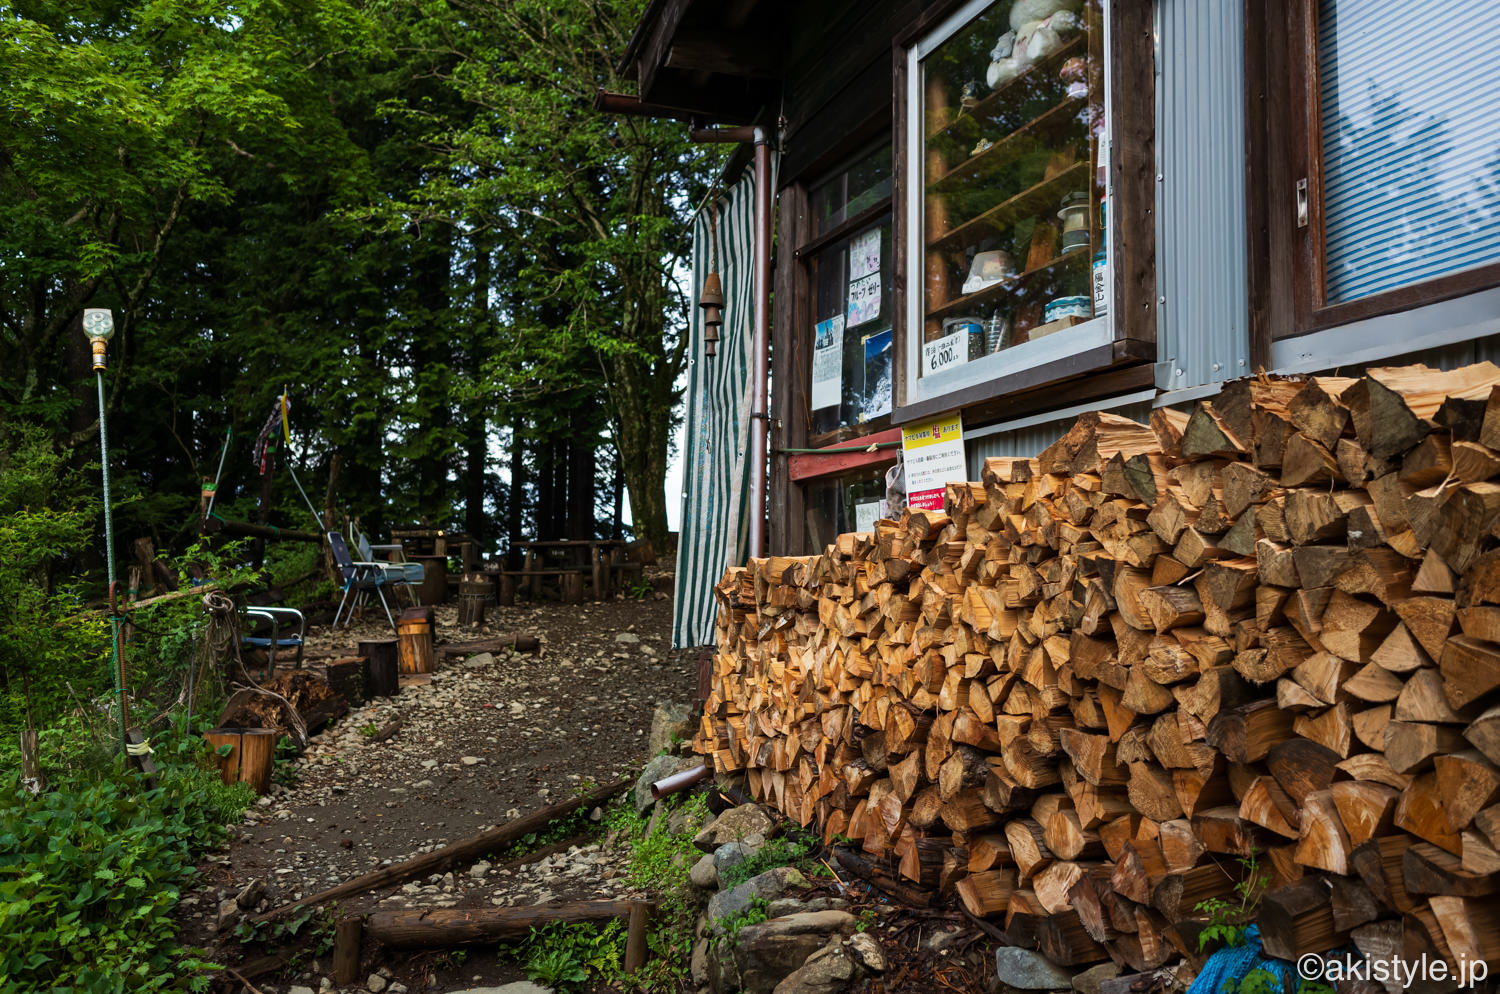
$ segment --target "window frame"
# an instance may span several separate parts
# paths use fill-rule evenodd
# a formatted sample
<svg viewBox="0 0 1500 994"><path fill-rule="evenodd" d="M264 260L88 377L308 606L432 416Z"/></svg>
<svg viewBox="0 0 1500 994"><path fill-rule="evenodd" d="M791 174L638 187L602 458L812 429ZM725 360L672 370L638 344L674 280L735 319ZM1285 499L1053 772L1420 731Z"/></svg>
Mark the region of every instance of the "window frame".
<svg viewBox="0 0 1500 994"><path fill-rule="evenodd" d="M1318 0L1248 0L1246 7L1247 195L1253 352L1257 363L1267 362L1274 342L1343 326L1500 286L1500 261L1411 283L1346 302L1328 303L1326 293L1325 213L1323 207L1322 112L1318 92ZM1291 115L1291 132L1283 139L1277 138L1278 107L1301 108ZM1297 184L1305 179L1308 217L1305 227L1297 223ZM1289 302L1278 302L1276 287L1292 286Z"/></svg>
<svg viewBox="0 0 1500 994"><path fill-rule="evenodd" d="M933 379L934 389L926 390L917 375L920 348L912 320L921 304L920 225L914 224L915 199L922 197L920 158L920 97L911 81L915 61L965 24L988 7L991 0L970 0L943 5L895 39L892 52L895 167L893 217L896 258L897 330L894 336L895 391L892 422L902 424L959 407L1046 386L1075 376L1155 359L1156 283L1155 279L1154 6L1128 0L1103 0L1107 130L1106 190L1110 201L1108 230L1112 300L1109 314L1033 344L1041 347L997 364L988 361L1005 355L983 357L979 370L968 363Z"/></svg>
<svg viewBox="0 0 1500 994"><path fill-rule="evenodd" d="M892 216L893 280L897 279L900 255L893 194L888 194L821 232L794 243L791 265L797 290L793 313L793 333L799 345L794 363L799 385L797 392L803 406L794 414L804 426L806 446L816 448L828 446L890 429L894 425L895 403L893 384L892 410L872 420L817 433L813 431L813 411L808 404L811 394L812 341L818 316L813 273L814 260L820 252L861 231L888 214ZM810 216L814 191L824 182L846 172L863 158L885 144L890 144L893 158L892 186L897 182L894 160L896 153L894 143L886 133L872 139L867 137L848 145L830 167L819 171L813 178L798 181L800 207L808 216L798 230L798 239L811 230ZM896 309L901 303L899 289L892 294L892 328L893 350L902 313ZM893 375L900 377L894 366L897 357L893 354Z"/></svg>

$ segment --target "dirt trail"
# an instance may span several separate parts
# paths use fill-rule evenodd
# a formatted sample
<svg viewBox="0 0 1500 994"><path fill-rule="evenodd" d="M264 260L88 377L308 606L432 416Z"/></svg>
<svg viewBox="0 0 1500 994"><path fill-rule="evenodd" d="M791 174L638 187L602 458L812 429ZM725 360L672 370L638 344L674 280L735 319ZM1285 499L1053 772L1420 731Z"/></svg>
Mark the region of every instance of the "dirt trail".
<svg viewBox="0 0 1500 994"><path fill-rule="evenodd" d="M205 867L205 889L183 901L186 940L212 946L226 940L215 928L221 902L257 878L266 881L270 907L470 835L569 796L585 781L598 783L634 774L646 758L646 737L657 702L687 703L696 687L695 653L670 651L670 600L650 599L587 604L491 609L489 630L533 634L542 638L542 652L440 664L431 683L358 708L319 734L298 764L294 786L277 786L249 812L228 852ZM556 856L518 871L461 869L342 903L345 908L452 906L625 896L620 858L594 846ZM470 953L462 967L430 972L435 956L422 957L396 969L386 990L401 994L400 988L439 992L518 978L519 972L484 953ZM352 631L312 631L309 648L351 647L357 639L391 637L383 618L358 622ZM487 632L457 627L454 606L437 609L438 644L483 638ZM330 966L325 959L290 983L315 989ZM376 744L368 733L400 717L404 725L390 740ZM288 991L288 982L268 979L261 991Z"/></svg>

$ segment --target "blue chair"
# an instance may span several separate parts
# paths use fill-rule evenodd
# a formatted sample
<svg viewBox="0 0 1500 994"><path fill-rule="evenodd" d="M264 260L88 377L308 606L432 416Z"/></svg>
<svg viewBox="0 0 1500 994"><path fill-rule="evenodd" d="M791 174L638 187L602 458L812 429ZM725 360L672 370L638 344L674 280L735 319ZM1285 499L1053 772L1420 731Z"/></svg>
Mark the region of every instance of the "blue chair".
<svg viewBox="0 0 1500 994"><path fill-rule="evenodd" d="M329 531L327 535L331 552L344 583L344 594L331 626L337 627L347 605L350 614L345 618L346 624L352 618L353 610L366 600L372 592L378 597L394 631L396 626L383 590L392 575L385 567L389 565L365 561L359 562L353 560L343 535L336 531Z"/></svg>
<svg viewBox="0 0 1500 994"><path fill-rule="evenodd" d="M419 602L414 589L421 584L426 573L423 564L405 562L404 547L401 543L372 545L365 534L351 522L350 536L363 561L377 564L386 571L386 584L396 589L404 589L414 607ZM374 555L378 552L385 552L389 561L377 561Z"/></svg>
<svg viewBox="0 0 1500 994"><path fill-rule="evenodd" d="M288 647L295 650L294 668L301 669L305 635L305 619L301 612L293 608L249 606L241 612L252 624L251 633L241 637L241 644L255 649L264 649L267 653L266 673L273 675L275 671L275 659L278 648ZM295 634L290 633L289 626L295 626Z"/></svg>

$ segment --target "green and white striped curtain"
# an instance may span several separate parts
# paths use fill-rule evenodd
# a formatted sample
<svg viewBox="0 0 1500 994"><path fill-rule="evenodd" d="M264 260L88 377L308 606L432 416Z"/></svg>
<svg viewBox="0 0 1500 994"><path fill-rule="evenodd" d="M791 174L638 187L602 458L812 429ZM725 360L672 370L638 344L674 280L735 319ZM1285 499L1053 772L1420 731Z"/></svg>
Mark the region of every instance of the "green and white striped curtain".
<svg viewBox="0 0 1500 994"><path fill-rule="evenodd" d="M683 503L677 554L672 646L679 648L713 643L716 611L713 589L727 567L746 562L748 527L748 427L750 408L751 341L753 324L754 210L754 175L748 172L717 204L706 205L695 220L692 268L691 338L684 437ZM695 300L716 258L726 303L715 357L705 358L703 313Z"/></svg>

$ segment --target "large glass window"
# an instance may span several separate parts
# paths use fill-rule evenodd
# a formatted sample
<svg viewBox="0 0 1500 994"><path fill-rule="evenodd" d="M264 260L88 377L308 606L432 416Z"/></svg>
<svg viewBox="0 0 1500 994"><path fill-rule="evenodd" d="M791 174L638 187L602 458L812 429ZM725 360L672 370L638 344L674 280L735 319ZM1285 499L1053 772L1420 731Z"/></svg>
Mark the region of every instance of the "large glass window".
<svg viewBox="0 0 1500 994"><path fill-rule="evenodd" d="M1105 155L1104 46L1102 14L1095 0L1004 0L995 4L972 3L912 51L909 64L908 128L913 146L911 349L917 377L938 377L990 355L1027 346L1106 314L1109 304ZM1034 346L1026 351L1039 359L1044 353Z"/></svg>
<svg viewBox="0 0 1500 994"><path fill-rule="evenodd" d="M861 224L861 216L889 202L891 183L890 146L886 145L865 155L810 192L812 234L835 239L811 252L808 271L813 311L813 335L809 399L811 433L816 437L845 428L872 427L885 422L892 409L893 253L891 217L888 211Z"/></svg>
<svg viewBox="0 0 1500 994"><path fill-rule="evenodd" d="M1493 0L1451 0L1443 4L1393 4L1385 0L1321 0L1317 8L1318 110L1321 121L1324 302L1339 304L1500 259L1500 22ZM1449 30L1414 32L1409 28L1423 7Z"/></svg>

